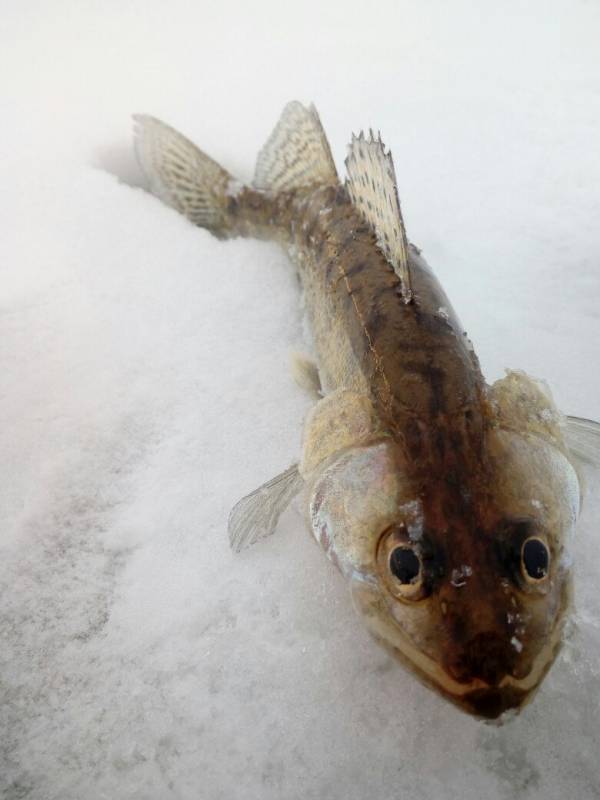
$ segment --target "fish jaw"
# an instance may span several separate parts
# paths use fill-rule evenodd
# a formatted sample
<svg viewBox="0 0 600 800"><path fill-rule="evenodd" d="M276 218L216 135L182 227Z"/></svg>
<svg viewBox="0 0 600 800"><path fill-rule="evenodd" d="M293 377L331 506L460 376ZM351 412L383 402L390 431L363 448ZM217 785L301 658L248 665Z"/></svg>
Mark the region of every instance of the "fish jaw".
<svg viewBox="0 0 600 800"><path fill-rule="evenodd" d="M435 691L466 713L482 719L506 721L510 715L520 712L534 697L544 677L552 665L561 647L564 617L560 617L541 650L533 661L531 669L521 679L503 672L486 679L465 675L458 681L444 665L444 660L427 653L413 639L407 631L396 622L389 608L389 599L375 577L354 573L350 585L354 607L374 639L422 683ZM414 631L429 625L427 608L415 608ZM567 603L570 595L570 580L566 588Z"/></svg>
<svg viewBox="0 0 600 800"><path fill-rule="evenodd" d="M505 721L510 713L518 713L532 698L533 692L528 693L521 690L509 687L505 688L487 688L475 689L457 700L451 699L464 711L476 717L487 720L499 720L505 717Z"/></svg>

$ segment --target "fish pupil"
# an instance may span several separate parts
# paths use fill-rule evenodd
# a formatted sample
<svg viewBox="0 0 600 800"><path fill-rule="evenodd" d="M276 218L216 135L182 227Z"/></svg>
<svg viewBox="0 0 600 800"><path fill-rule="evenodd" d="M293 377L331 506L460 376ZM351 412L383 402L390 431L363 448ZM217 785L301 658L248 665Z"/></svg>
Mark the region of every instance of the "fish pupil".
<svg viewBox="0 0 600 800"><path fill-rule="evenodd" d="M547 549L543 542L538 539L533 538L526 541L523 547L522 557L524 566L527 573L530 577L539 580L547 575L549 558Z"/></svg>
<svg viewBox="0 0 600 800"><path fill-rule="evenodd" d="M395 577L403 584L411 583L418 576L420 569L420 562L413 550L403 547L397 547L392 552L390 556L390 568Z"/></svg>

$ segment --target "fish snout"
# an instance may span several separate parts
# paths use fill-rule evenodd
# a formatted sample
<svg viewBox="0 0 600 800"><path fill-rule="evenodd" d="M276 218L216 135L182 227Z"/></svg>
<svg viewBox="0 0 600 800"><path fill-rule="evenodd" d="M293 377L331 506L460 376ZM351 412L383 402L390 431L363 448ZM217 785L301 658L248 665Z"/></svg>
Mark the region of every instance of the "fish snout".
<svg viewBox="0 0 600 800"><path fill-rule="evenodd" d="M451 654L447 662L448 671L454 679L462 683L478 679L490 686L497 686L505 675L512 673L514 665L514 654L503 639L494 632L480 632Z"/></svg>
<svg viewBox="0 0 600 800"><path fill-rule="evenodd" d="M482 718L490 720L496 719L509 710L515 712L527 701L528 694L521 690L509 687L499 688L480 689L469 693L461 699L461 703L468 712Z"/></svg>

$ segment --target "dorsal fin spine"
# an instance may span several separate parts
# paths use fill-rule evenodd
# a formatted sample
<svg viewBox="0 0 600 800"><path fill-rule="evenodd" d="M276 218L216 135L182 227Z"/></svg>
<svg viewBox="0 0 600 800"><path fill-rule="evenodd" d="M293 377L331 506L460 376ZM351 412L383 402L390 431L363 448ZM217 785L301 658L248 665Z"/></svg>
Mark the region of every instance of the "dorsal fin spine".
<svg viewBox="0 0 600 800"><path fill-rule="evenodd" d="M352 201L375 235L380 248L400 280L401 291L404 302L409 303L413 298L410 280L408 252L408 244L398 196L395 172L391 153L386 151L379 131L377 140L371 128L367 140L362 129L357 137L353 134L346 163L348 174L346 185Z"/></svg>

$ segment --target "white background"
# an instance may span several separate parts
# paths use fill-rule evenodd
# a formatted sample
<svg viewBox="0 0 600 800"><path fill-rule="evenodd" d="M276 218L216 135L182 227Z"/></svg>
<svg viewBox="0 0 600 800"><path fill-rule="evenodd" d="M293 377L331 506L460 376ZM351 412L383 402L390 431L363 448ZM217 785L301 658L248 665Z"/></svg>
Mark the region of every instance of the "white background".
<svg viewBox="0 0 600 800"><path fill-rule="evenodd" d="M531 707L499 729L468 718L420 685L371 641L352 610L346 586L307 535L298 506L286 513L276 536L236 558L228 551L225 519L234 501L297 458L302 419L310 404L288 375L288 352L302 347L302 322L294 270L275 245L246 241L219 242L143 192L131 151L130 114L139 111L155 114L181 130L242 179L250 179L256 154L288 99L316 102L341 172L351 130L378 128L394 154L407 232L437 272L475 345L489 381L511 366L548 380L563 411L600 419L600 59L600 6L595 2L276 2L16 3L0 2L0 614L0 791L9 799L295 799L591 798L600 796L600 634L598 505L588 504L576 544L577 609L568 644Z"/></svg>

